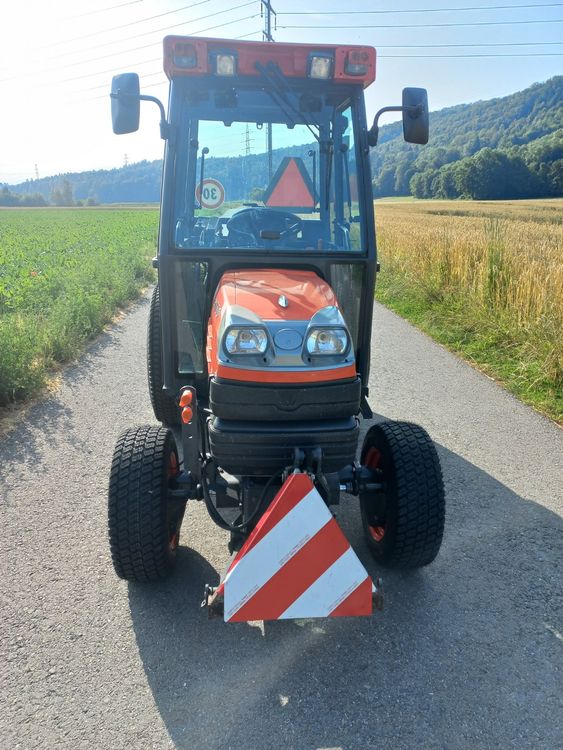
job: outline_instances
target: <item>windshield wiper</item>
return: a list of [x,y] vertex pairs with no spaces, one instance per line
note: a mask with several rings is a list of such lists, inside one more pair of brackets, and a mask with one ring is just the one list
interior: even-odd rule
[[[278,66],[271,62],[266,66],[259,62],[255,62],[255,67],[271,86],[273,90],[265,89],[268,94],[273,98],[280,107],[293,127],[298,122],[302,120],[315,139],[320,143],[320,136],[313,130],[313,126],[320,127],[317,123],[312,122],[294,106],[284,89],[285,85],[285,80]],[[295,116],[298,119],[294,120]]]

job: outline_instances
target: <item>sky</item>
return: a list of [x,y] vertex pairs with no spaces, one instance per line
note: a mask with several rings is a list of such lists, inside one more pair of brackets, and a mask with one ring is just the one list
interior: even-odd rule
[[[188,3],[178,0],[21,0],[2,9],[0,32],[0,94],[2,105],[0,152],[0,183],[15,184],[25,180],[70,172],[120,167],[127,163],[162,158],[163,144],[159,137],[157,108],[151,103],[142,103],[140,132],[123,136],[112,135],[109,93],[113,74],[134,71],[140,74],[142,92],[167,101],[167,83],[162,68],[162,39],[167,33],[230,38],[262,39],[261,0],[198,0]],[[540,2],[536,0],[452,0],[345,0],[270,0],[276,15],[272,31],[275,41],[374,45],[378,49],[377,80],[366,92],[368,117],[381,107],[400,103],[403,86],[427,87],[431,110],[509,94],[563,73],[563,2]]]

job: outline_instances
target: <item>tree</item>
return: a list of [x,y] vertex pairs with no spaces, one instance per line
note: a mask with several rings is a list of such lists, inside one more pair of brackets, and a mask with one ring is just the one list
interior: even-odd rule
[[75,205],[74,201],[72,185],[68,179],[64,179],[60,184],[52,190],[51,197],[51,202],[57,206],[71,206]]

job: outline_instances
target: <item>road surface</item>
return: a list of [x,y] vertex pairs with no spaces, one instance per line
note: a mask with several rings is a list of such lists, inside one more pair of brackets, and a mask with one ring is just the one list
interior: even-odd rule
[[[370,618],[266,624],[265,628],[207,620],[199,606],[205,581],[215,583],[227,559],[226,534],[213,525],[200,504],[189,505],[176,575],[164,584],[143,587],[117,580],[111,567],[106,536],[106,485],[116,435],[126,426],[153,421],[145,381],[145,328],[149,302],[147,297],[93,344],[79,362],[65,371],[59,391],[35,407],[0,444],[0,563],[1,567],[0,740],[1,748],[96,748],[221,750],[419,748],[563,748],[563,632],[562,597],[563,433],[390,312],[377,307],[370,402],[381,416],[417,421],[426,427],[438,445],[446,482],[448,506],[444,547],[430,568],[410,574],[384,572],[385,611]],[[351,499],[340,507],[338,518],[371,574],[380,574],[363,547],[357,506]]]

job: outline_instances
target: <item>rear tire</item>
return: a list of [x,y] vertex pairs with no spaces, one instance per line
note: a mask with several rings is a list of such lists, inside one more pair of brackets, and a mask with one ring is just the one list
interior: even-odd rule
[[162,340],[162,329],[159,285],[155,285],[151,299],[147,335],[147,370],[149,393],[154,413],[157,420],[168,426],[175,426],[180,424],[180,418],[179,409],[174,400],[163,391]]
[[385,487],[384,491],[361,493],[360,498],[362,521],[366,542],[375,560],[385,566],[400,568],[418,568],[429,564],[434,560],[440,548],[443,535],[445,515],[445,501],[442,474],[436,449],[427,432],[419,426],[411,423],[389,421],[375,425],[368,431],[362,448],[361,463],[373,470],[377,470]]
[[179,470],[178,455],[174,437],[170,430],[162,427],[146,426],[126,430],[118,439],[113,456],[108,495],[108,525],[111,554],[115,571],[119,577],[130,581],[145,582],[160,580],[170,573],[174,565],[185,504],[168,500],[168,490]]

